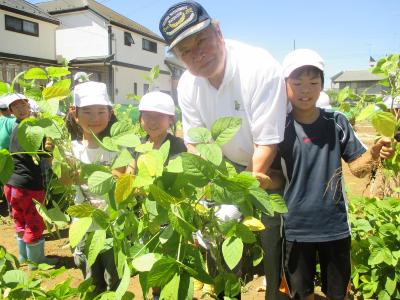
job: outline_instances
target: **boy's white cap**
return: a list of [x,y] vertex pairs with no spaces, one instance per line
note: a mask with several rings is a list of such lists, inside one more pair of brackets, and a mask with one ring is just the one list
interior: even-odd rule
[[6,105],[4,108],[9,108],[12,103],[18,100],[28,100],[28,99],[25,95],[18,93],[14,93],[5,96],[1,98],[1,102]]
[[383,102],[387,109],[391,109],[393,103],[393,109],[399,109],[400,107],[400,96],[396,96],[393,101],[393,99],[391,95],[390,95],[383,97]]
[[333,107],[330,104],[330,99],[328,95],[324,92],[322,91],[321,90],[320,95],[316,103],[316,106],[322,108],[330,109]]
[[283,68],[283,74],[285,78],[289,77],[292,72],[297,69],[304,66],[314,66],[324,72],[324,62],[321,56],[316,52],[312,50],[308,49],[296,49],[288,54],[284,59],[282,66]]
[[113,106],[109,99],[106,86],[104,83],[98,82],[89,81],[76,85],[73,92],[74,106],[77,107],[84,107],[94,105],[98,105]]
[[157,91],[153,91],[146,94],[141,98],[139,105],[139,111],[150,111],[157,112],[169,115],[175,116],[175,105],[173,100],[171,96],[165,93]]

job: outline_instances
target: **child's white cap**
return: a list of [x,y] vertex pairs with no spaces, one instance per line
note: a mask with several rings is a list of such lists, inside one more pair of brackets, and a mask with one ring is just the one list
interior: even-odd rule
[[173,100],[171,96],[165,93],[157,91],[153,91],[146,94],[141,98],[139,105],[139,111],[150,111],[157,112],[169,115],[175,116],[175,105]]
[[4,107],[1,108],[9,108],[11,104],[18,100],[28,100],[28,99],[25,95],[18,93],[12,93],[14,94],[9,94],[1,98],[1,101]]
[[301,67],[306,66],[314,66],[324,72],[324,62],[321,56],[316,52],[312,50],[308,49],[296,49],[285,56],[282,66],[283,68],[283,74],[285,78],[288,78],[293,71]]
[[112,106],[107,92],[107,88],[104,83],[98,82],[89,81],[76,85],[73,92],[74,106],[77,107],[84,107],[94,105],[99,105]]

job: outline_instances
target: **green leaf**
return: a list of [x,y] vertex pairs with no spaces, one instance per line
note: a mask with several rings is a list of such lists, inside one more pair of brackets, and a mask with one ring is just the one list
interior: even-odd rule
[[78,244],[82,239],[91,225],[92,223],[92,218],[88,217],[83,217],[85,218],[78,219],[74,222],[71,225],[69,229],[69,234],[70,246],[73,247],[77,246]]
[[118,121],[112,125],[110,132],[113,143],[120,146],[129,147],[135,147],[141,144],[139,137],[135,134],[135,129],[133,125],[128,121]]
[[258,245],[253,245],[251,249],[252,257],[252,261],[253,267],[257,266],[258,264],[262,262],[263,258],[263,249]]
[[171,204],[176,203],[176,201],[173,196],[172,196],[157,186],[153,184],[149,186],[150,193],[155,201],[160,205],[166,209],[169,209],[170,205]]
[[62,130],[52,119],[46,118],[42,118],[44,119],[39,119],[36,124],[38,126],[43,128],[45,136],[54,139],[60,139],[62,135]]
[[115,194],[115,199],[117,203],[120,203],[128,199],[128,198],[132,193],[134,189],[134,184],[135,178],[133,175],[129,174],[123,174],[117,179],[116,183]]
[[375,112],[375,104],[373,103],[374,104],[370,104],[364,108],[356,118],[356,122],[359,122],[370,118]]
[[386,279],[385,285],[385,289],[389,295],[390,297],[395,292],[397,284],[396,280],[388,276]]
[[241,239],[239,238],[234,237],[230,237],[223,242],[222,247],[222,253],[225,261],[228,266],[232,271],[234,268],[239,262],[242,256],[243,252],[243,243]]
[[374,114],[371,119],[372,124],[375,129],[380,135],[391,138],[393,137],[396,129],[397,123],[396,119],[394,115],[388,112],[379,112],[375,114]]
[[354,231],[359,231],[368,232],[372,230],[372,228],[368,220],[364,219],[356,219],[355,221],[354,219],[353,225],[352,227]]
[[147,279],[147,285],[150,287],[162,287],[168,283],[172,279],[175,274],[179,272],[179,268],[177,263],[174,259],[170,258],[163,258],[154,263],[152,268],[149,272]]
[[107,172],[97,171],[96,171],[90,175],[88,179],[88,183],[89,189],[92,193],[94,193],[98,195],[103,195],[109,192],[112,188],[114,183],[114,179],[112,174]]
[[177,157],[169,161],[166,169],[167,169],[168,172],[173,173],[182,173],[183,171],[182,161],[182,157],[181,156],[177,156]]
[[0,180],[3,185],[5,185],[6,184],[13,173],[14,169],[14,163],[12,157],[7,149],[0,149]]
[[65,226],[69,224],[70,219],[67,215],[63,213],[59,207],[56,202],[53,201],[53,205],[54,207],[49,209],[47,212],[48,212],[48,215],[52,221],[54,223],[59,227]]
[[389,294],[388,295],[387,291],[383,290],[381,290],[378,295],[378,300],[391,300],[391,298]]
[[235,232],[236,236],[240,238],[243,242],[247,244],[251,244],[256,242],[256,237],[252,231],[247,227],[244,225],[240,223],[237,223]]
[[151,151],[153,148],[153,143],[147,142],[143,144],[139,144],[135,149],[135,151],[141,153],[145,153]]
[[209,162],[196,155],[189,153],[181,153],[183,169],[185,175],[190,177],[194,180],[191,183],[196,186],[202,186],[206,184],[210,180],[214,178],[215,174],[215,167]]
[[239,130],[241,126],[242,121],[241,118],[237,117],[224,117],[215,121],[213,125],[212,126],[211,131],[212,137],[217,144],[221,146],[225,144],[233,138]]
[[2,96],[6,94],[10,93],[10,85],[7,83],[0,81],[0,96]]
[[4,282],[7,285],[11,283],[20,284],[24,286],[26,286],[28,283],[28,275],[22,270],[10,270],[6,272],[5,272],[2,279]]
[[222,160],[222,152],[220,147],[216,144],[197,144],[196,147],[202,157],[213,163],[214,165],[218,166],[221,164]]
[[167,160],[169,155],[170,147],[170,141],[168,140],[164,142],[159,149],[159,151],[161,155],[163,160],[163,163],[164,165]]
[[47,67],[46,69],[49,77],[53,77],[57,78],[69,75],[69,74],[71,74],[67,67]]
[[75,205],[68,207],[67,212],[71,217],[80,218],[86,217],[90,217],[94,211],[96,209],[91,205],[86,203],[82,203],[84,204]]
[[48,99],[50,100],[36,101],[39,107],[41,112],[46,113],[52,115],[56,115],[59,110],[60,103],[59,100],[55,99]]
[[92,237],[90,243],[88,250],[88,255],[87,262],[89,266],[89,267],[93,265],[96,260],[97,257],[101,250],[103,250],[105,244],[106,238],[106,231],[104,230],[95,230]]
[[188,131],[188,135],[191,140],[196,143],[209,143],[211,139],[211,134],[209,130],[206,128],[200,127],[198,128],[190,128]]
[[159,239],[161,244],[164,244],[168,242],[168,241],[172,236],[174,232],[173,227],[169,225],[161,232]]
[[125,262],[123,270],[123,275],[119,285],[115,293],[116,299],[119,300],[123,299],[125,300],[124,296],[126,292],[128,289],[131,277],[130,270],[126,262]]
[[17,132],[17,137],[18,141],[23,149],[28,152],[36,152],[41,146],[43,142],[44,136],[44,131],[42,127],[36,126],[38,120],[32,118],[25,119],[19,124]]
[[48,78],[47,74],[44,69],[38,68],[31,68],[24,73],[24,79],[27,80],[38,80],[43,79],[47,80]]
[[271,204],[274,211],[280,213],[287,213],[288,211],[286,204],[282,196],[278,194],[269,194],[269,198],[270,204]]
[[128,166],[134,160],[132,156],[128,150],[127,149],[123,149],[114,161],[112,167],[112,169],[115,169]]
[[180,300],[182,299],[178,299],[179,288],[180,282],[180,276],[179,274],[175,274],[171,280],[162,288],[160,296],[160,299],[176,300]]
[[158,151],[153,150],[151,151],[140,155],[137,161],[138,171],[138,175],[146,177],[150,176],[151,177],[157,177],[162,175],[164,167],[163,164],[163,159],[161,153]]
[[162,258],[162,255],[158,253],[148,253],[141,256],[137,257],[132,260],[132,265],[137,271],[142,272],[146,272],[150,271],[155,263]]
[[267,194],[263,189],[259,188],[255,189],[251,189],[249,192],[254,197],[250,197],[250,199],[254,206],[259,209],[266,214],[272,216],[274,215],[274,208],[270,202],[270,195]]
[[70,90],[71,80],[69,79],[65,79],[57,82],[51,86],[49,87],[45,87],[42,92],[42,95],[45,100],[49,100],[51,99],[60,101],[70,96]]
[[175,205],[171,205],[171,209],[168,212],[168,217],[170,221],[170,223],[174,229],[176,231],[181,235],[185,237],[185,239],[191,241],[192,239],[192,233],[196,231],[196,228],[190,223],[191,222],[186,220],[184,215],[182,211]]

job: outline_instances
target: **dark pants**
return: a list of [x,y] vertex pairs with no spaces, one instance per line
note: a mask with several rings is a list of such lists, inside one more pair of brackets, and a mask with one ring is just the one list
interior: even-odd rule
[[77,267],[79,267],[81,270],[85,279],[92,278],[92,283],[95,287],[93,294],[96,295],[108,290],[112,291],[116,290],[120,282],[115,263],[114,259],[113,248],[100,253],[97,257],[95,262],[90,267],[88,264],[86,255],[84,253],[85,243],[85,239],[79,243],[74,253],[74,261]]
[[265,296],[265,299],[272,300],[282,300],[291,299],[285,294],[279,292],[279,288],[282,268],[282,242],[281,225],[283,221],[281,215],[277,213],[272,217],[263,214],[262,221],[266,229],[260,233],[262,247],[264,252],[264,260],[263,260],[265,275],[267,284]]

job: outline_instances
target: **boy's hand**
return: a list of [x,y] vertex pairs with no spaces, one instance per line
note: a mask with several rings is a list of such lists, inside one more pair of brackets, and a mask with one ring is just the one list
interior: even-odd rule
[[392,146],[392,143],[390,139],[386,138],[381,138],[372,146],[370,150],[372,158],[375,160],[379,159],[379,158],[383,159],[387,159],[392,158],[395,152],[395,147],[394,143]]

